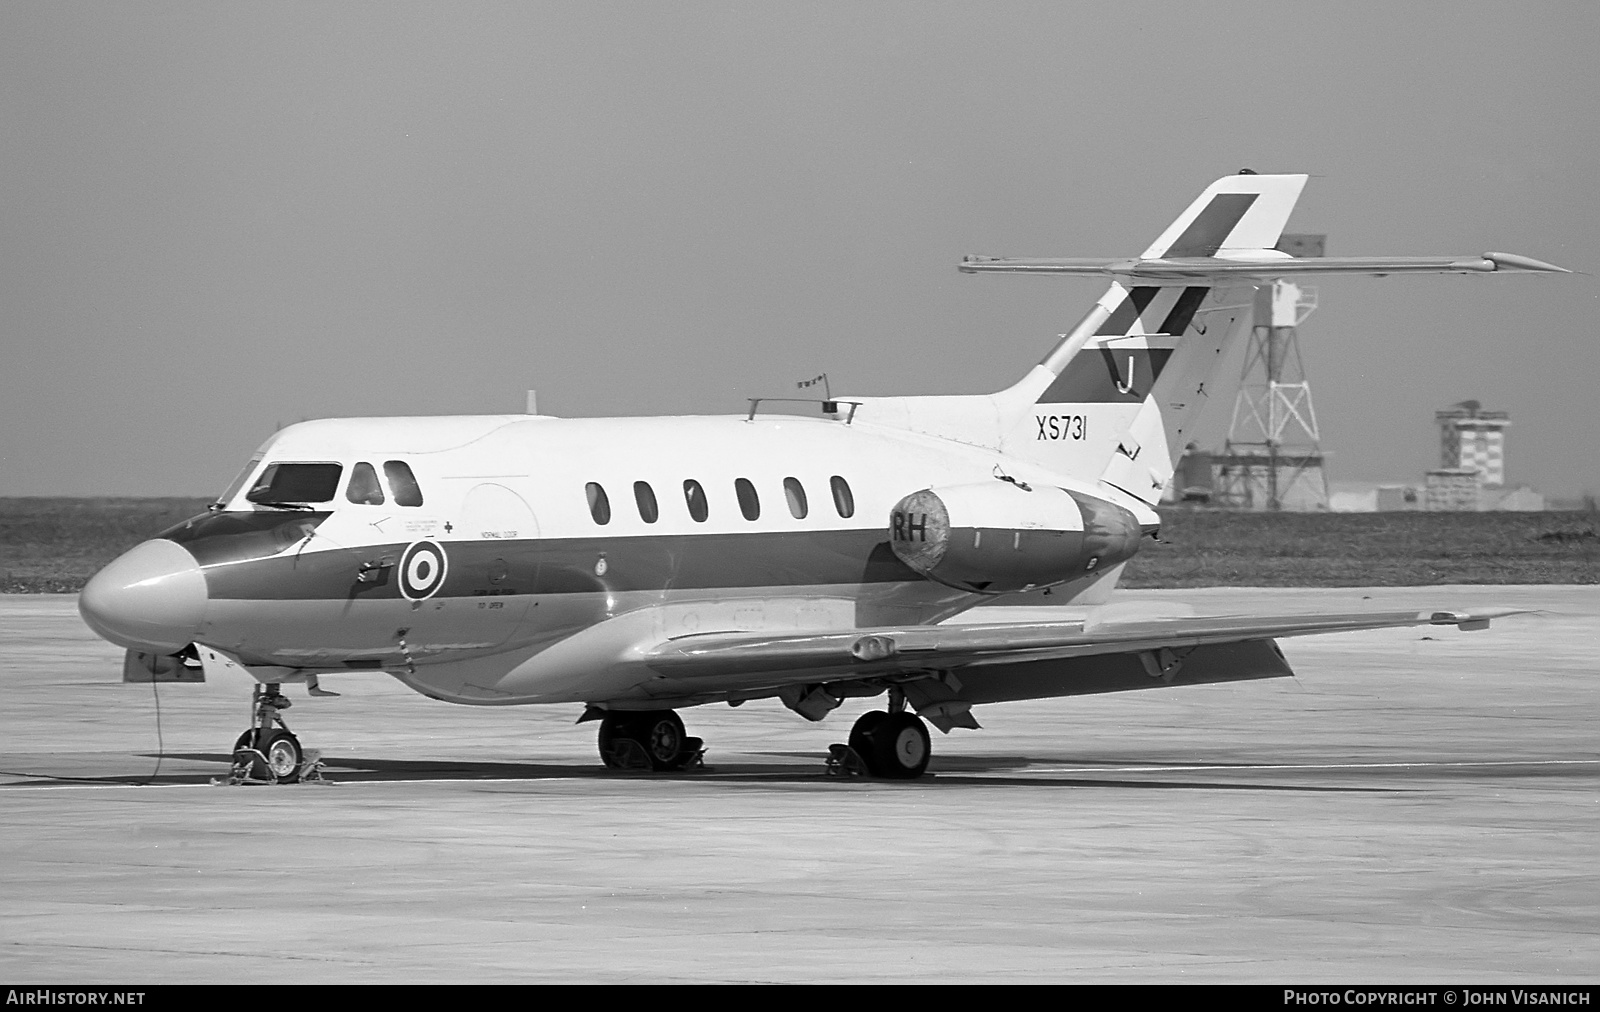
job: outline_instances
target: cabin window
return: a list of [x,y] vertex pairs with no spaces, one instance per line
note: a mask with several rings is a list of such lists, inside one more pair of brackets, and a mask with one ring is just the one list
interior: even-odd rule
[[636,503],[641,518],[647,525],[657,522],[659,515],[658,503],[654,492],[649,483],[642,481],[635,481],[633,487]]
[[390,460],[384,463],[384,472],[397,505],[411,507],[423,505],[423,496],[411,469],[404,461]]
[[590,514],[597,525],[607,525],[611,518],[611,509],[608,497],[602,486],[595,482],[590,482],[585,485]]
[[835,507],[840,517],[848,519],[854,515],[855,506],[852,492],[847,482],[843,477],[835,475],[830,479],[830,483]]
[[272,463],[266,468],[246,496],[247,501],[264,505],[325,503],[334,499],[343,467],[336,463]]
[[345,497],[352,503],[367,505],[382,505],[386,500],[375,470],[371,464],[366,462],[360,462],[353,466]]
[[797,478],[788,477],[784,479],[784,488],[789,510],[795,519],[804,519],[808,513],[808,506],[807,497],[803,486]]
[[684,481],[683,488],[685,499],[690,516],[696,522],[706,522],[708,515],[708,500],[703,488],[698,481],[691,479]]
[[741,512],[745,519],[749,521],[756,521],[760,515],[760,507],[758,494],[754,486],[748,479],[740,478],[735,481],[736,495]]

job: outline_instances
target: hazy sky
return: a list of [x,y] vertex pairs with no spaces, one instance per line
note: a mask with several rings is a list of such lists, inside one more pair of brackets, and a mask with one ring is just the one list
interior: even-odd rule
[[[1600,266],[1599,5],[1587,3],[725,3],[308,4],[10,2],[0,3],[0,494],[215,494],[276,425],[314,416],[520,411],[532,386],[544,411],[565,415],[729,413],[825,370],[836,393],[985,392],[1008,384],[1033,365],[1104,287],[1094,281],[958,275],[959,256],[1137,254],[1211,179],[1242,167],[1313,174],[1289,230],[1329,233],[1329,254],[1517,252],[1592,273]],[[1512,413],[1507,478],[1560,496],[1599,490],[1597,280],[1585,276],[1330,280],[1301,336],[1333,480],[1418,480],[1438,455],[1433,410],[1467,397]]]

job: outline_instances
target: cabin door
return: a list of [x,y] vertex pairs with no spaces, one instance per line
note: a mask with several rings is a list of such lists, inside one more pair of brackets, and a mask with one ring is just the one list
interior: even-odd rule
[[408,565],[419,571],[414,585],[430,580],[425,568],[431,565],[443,568],[436,593],[416,601],[406,641],[414,656],[467,655],[495,650],[513,637],[529,610],[538,566],[538,525],[532,510],[517,492],[502,484],[484,483],[473,487],[463,499],[459,512],[444,523],[436,546],[444,558],[410,559]]

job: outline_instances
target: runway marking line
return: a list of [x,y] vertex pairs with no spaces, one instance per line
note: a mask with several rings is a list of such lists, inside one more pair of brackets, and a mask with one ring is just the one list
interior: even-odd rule
[[1491,767],[1572,765],[1600,765],[1600,759],[1584,760],[1520,760],[1498,761],[1356,763],[1331,764],[1193,764],[1160,766],[1024,768],[1026,772],[1078,774],[1160,772],[1202,772],[1371,769],[1435,769]]
[[[1194,764],[1157,766],[1013,768],[1004,772],[949,770],[945,775],[975,778],[990,776],[1014,777],[1019,774],[1068,774],[1075,775],[1190,772],[1256,772],[1379,769],[1443,769],[1528,766],[1600,765],[1600,759],[1574,760],[1529,760],[1315,764]],[[614,784],[653,778],[550,777],[471,778],[446,778],[331,780],[325,786],[339,786],[407,784],[515,784],[580,782]],[[123,783],[38,783],[14,782],[0,785],[0,789],[23,788],[34,791],[170,788],[207,788],[223,786],[207,782],[155,784]],[[792,773],[745,773],[737,774],[742,779],[765,776],[774,778],[791,777]],[[701,778],[663,778],[655,782],[684,783]],[[291,784],[280,786],[316,788],[318,784]],[[22,774],[48,780],[48,774]],[[708,779],[716,779],[716,774],[706,774]]]

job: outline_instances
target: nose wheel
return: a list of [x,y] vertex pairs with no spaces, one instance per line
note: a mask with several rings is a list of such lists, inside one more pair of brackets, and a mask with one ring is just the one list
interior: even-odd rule
[[293,783],[299,779],[303,753],[297,736],[282,728],[268,731],[263,739],[260,729],[252,729],[241,734],[234,746],[234,763],[236,771],[243,765],[243,773],[248,779],[279,783]]
[[704,744],[700,738],[687,736],[683,723],[674,710],[609,713],[602,719],[598,734],[598,747],[603,763],[611,769],[639,769],[668,772],[703,764]]
[[280,692],[278,682],[263,686],[258,684],[252,694],[253,724],[235,740],[229,783],[294,783],[303,779],[320,779],[320,761],[313,752],[309,761],[298,739],[289,729],[281,714],[292,702]]

